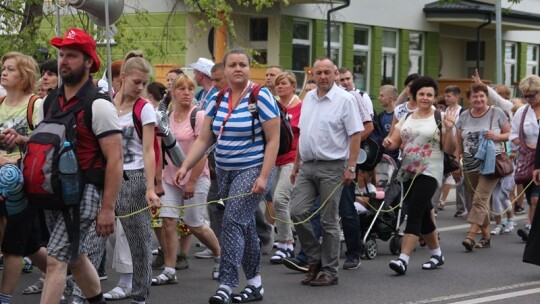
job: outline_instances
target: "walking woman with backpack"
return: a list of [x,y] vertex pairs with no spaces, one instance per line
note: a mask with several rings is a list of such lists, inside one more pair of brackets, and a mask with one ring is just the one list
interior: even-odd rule
[[[161,240],[161,246],[163,253],[165,268],[161,274],[152,279],[152,285],[162,285],[178,283],[175,271],[175,267],[179,242],[177,231],[178,220],[181,206],[185,206],[183,219],[190,230],[212,253],[214,260],[214,266],[211,277],[217,281],[219,275],[220,253],[219,242],[211,228],[206,225],[204,217],[206,205],[200,203],[206,202],[210,184],[210,174],[206,157],[202,157],[193,168],[179,183],[179,186],[175,185],[174,177],[179,168],[174,166],[171,160],[167,159],[167,164],[163,171],[163,185],[165,193],[161,200],[166,207],[161,208],[159,216],[163,221]],[[202,131],[205,114],[193,104],[193,100],[196,84],[188,75],[180,75],[173,81],[171,95],[174,103],[173,110],[169,115],[170,129],[185,154],[189,152],[195,141]]]
[[[219,287],[215,295],[209,299],[210,304],[239,303],[263,300],[263,290],[260,272],[260,246],[255,223],[255,212],[259,207],[260,195],[264,194],[272,168],[275,163],[278,150],[280,122],[277,102],[266,88],[261,88],[255,103],[248,104],[252,90],[257,86],[249,80],[250,68],[250,59],[244,49],[231,49],[224,57],[225,73],[229,86],[218,106],[216,100],[218,94],[212,95],[206,107],[206,114],[201,132],[175,177],[175,182],[178,187],[188,171],[195,166],[215,140],[216,171],[221,199],[226,199],[221,238],[221,261],[219,273]],[[240,293],[232,295],[232,289],[239,284],[239,268],[242,264],[248,284]],[[258,118],[254,117],[254,112],[258,112]]]
[[[149,295],[152,274],[151,263],[151,239],[152,235],[150,210],[145,210],[136,214],[131,214],[148,206],[160,207],[160,200],[155,191],[155,183],[156,154],[154,149],[156,116],[152,104],[140,98],[149,80],[152,70],[151,66],[138,51],[132,51],[127,54],[121,69],[121,86],[114,98],[114,104],[117,110],[122,131],[123,145],[124,177],[115,208],[115,212],[119,217],[130,248],[117,248],[117,250],[130,250],[132,259],[133,273],[121,273],[118,284],[115,288],[104,295],[107,299],[121,299],[132,295],[134,303],[144,303]],[[144,102],[140,114],[134,112],[137,102]],[[137,132],[137,128],[143,132]]]
[[403,182],[403,189],[408,203],[406,227],[400,254],[398,259],[390,261],[389,267],[398,274],[402,275],[406,273],[410,258],[421,235],[424,239],[431,253],[430,259],[421,266],[423,270],[432,270],[444,265],[444,260],[438,239],[436,227],[431,215],[432,205],[430,200],[443,179],[443,152],[454,153],[456,142],[451,130],[453,126],[452,113],[443,114],[439,127],[436,117],[436,113],[432,106],[438,93],[438,85],[431,77],[421,77],[413,81],[410,87],[411,96],[418,106],[416,111],[403,117],[395,126],[395,131],[382,141],[385,149],[390,150],[403,146],[402,163],[398,176],[399,180]]

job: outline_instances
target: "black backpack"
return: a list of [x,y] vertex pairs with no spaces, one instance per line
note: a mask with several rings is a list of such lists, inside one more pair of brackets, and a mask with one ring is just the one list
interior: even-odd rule
[[377,164],[381,161],[383,154],[384,150],[382,146],[383,137],[381,129],[379,124],[376,120],[377,115],[375,112],[372,119],[373,130],[367,139],[361,142],[361,149],[365,151],[367,155],[366,161],[358,165],[358,168],[364,171],[370,171],[374,170]]
[[[283,155],[287,153],[292,149],[294,138],[290,121],[287,114],[287,110],[284,106],[277,102],[279,108],[280,128],[280,139],[279,143],[278,156]],[[248,101],[248,108],[251,109],[253,104],[256,111],[249,111],[252,115],[252,142],[256,141],[255,140],[255,126],[254,128],[255,119],[259,120],[259,115],[258,110],[256,106],[258,98],[259,92],[262,87],[260,84],[254,83],[251,90]],[[225,88],[219,92],[216,98],[216,106],[215,104],[216,115],[222,100],[226,92],[230,88]],[[263,134],[263,141],[264,139],[264,132]]]

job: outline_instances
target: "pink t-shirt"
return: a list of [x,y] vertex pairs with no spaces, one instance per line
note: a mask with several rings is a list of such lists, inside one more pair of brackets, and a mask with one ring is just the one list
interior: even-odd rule
[[[169,126],[172,133],[175,137],[185,155],[188,155],[190,149],[200,133],[205,115],[205,111],[199,111],[196,116],[195,129],[194,133],[190,120],[191,114],[183,121],[178,123],[174,121],[174,111],[170,113],[169,120]],[[163,181],[169,184],[174,185],[173,179],[179,168],[173,165],[171,161],[167,155],[166,158],[167,164],[163,171]],[[210,174],[209,172],[208,163],[206,163],[200,177],[204,176],[209,178]],[[192,170],[189,170],[180,185],[186,185],[190,177]]]

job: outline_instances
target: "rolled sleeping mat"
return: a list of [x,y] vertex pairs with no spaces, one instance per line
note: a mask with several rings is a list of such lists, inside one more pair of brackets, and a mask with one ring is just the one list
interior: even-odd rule
[[24,194],[23,187],[24,184],[23,177],[21,170],[15,165],[11,164],[6,164],[0,168],[0,193],[4,198],[8,215],[13,215],[18,213],[27,208],[28,202]]

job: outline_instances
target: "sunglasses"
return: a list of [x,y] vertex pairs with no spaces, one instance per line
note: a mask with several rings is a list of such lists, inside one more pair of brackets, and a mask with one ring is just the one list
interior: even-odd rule
[[526,100],[531,100],[535,98],[538,93],[537,91],[537,93],[528,95],[523,94],[521,97]]

